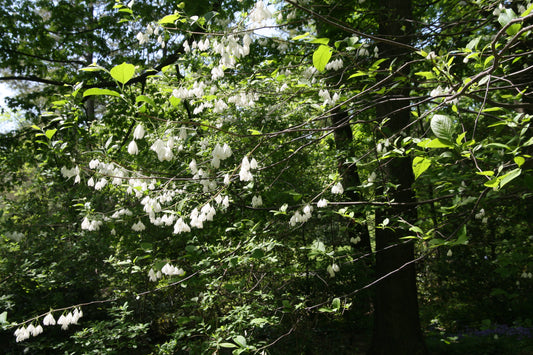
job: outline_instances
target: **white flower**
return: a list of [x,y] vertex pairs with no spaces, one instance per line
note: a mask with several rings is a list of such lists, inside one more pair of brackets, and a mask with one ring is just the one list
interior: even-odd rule
[[253,196],[252,201],[252,207],[256,208],[257,207],[261,206],[263,204],[261,196]]
[[76,308],[72,313],[72,315],[70,323],[73,324],[77,324],[78,320],[83,316],[83,311],[82,313],[81,309]]
[[309,218],[313,209],[311,205],[306,205],[303,210],[303,212],[305,215],[309,215]]
[[328,63],[325,68],[327,70],[338,70],[343,68],[343,62],[341,58],[338,58],[338,59],[328,62]]
[[250,168],[252,169],[256,169],[258,168],[258,164],[255,158],[252,158],[251,162],[250,160]]
[[23,325],[21,328],[16,329],[16,332],[15,330],[14,334],[16,338],[16,342],[20,342],[25,340],[29,338],[31,334],[30,333]]
[[136,38],[139,42],[139,45],[143,45],[144,43],[148,42],[149,36],[148,34],[143,34],[142,32],[138,32],[137,36],[136,34]]
[[190,162],[189,167],[190,169],[193,174],[196,174],[198,172],[196,160],[194,159]]
[[334,194],[342,194],[344,191],[343,187],[341,183],[342,182],[339,182],[333,186],[331,191],[333,195]]
[[176,275],[181,276],[185,274],[185,272],[183,269],[179,268],[176,267],[168,263],[164,265],[161,271],[162,273],[171,276]]
[[138,124],[135,129],[133,135],[134,139],[142,139],[144,136],[145,132],[144,128],[142,124]]
[[[240,181],[251,181],[253,180],[253,176],[250,172],[251,165],[247,157],[245,156],[242,161],[241,165],[241,169],[239,173]],[[257,161],[255,164],[257,165]]]
[[134,139],[129,143],[128,148],[128,153],[132,155],[137,155],[138,153],[138,147]]
[[320,199],[317,204],[317,207],[320,208],[326,207],[328,205],[328,201],[325,199]]
[[229,197],[227,196],[225,196],[221,204],[222,204],[223,208],[228,208],[229,206]]
[[107,184],[107,180],[105,178],[101,178],[95,185],[95,187],[94,185],[95,190],[100,190]]
[[96,169],[94,168],[98,167],[99,163],[100,163],[98,159],[94,159],[90,161],[89,165],[90,169]]
[[35,327],[34,328],[32,332],[31,332],[33,336],[36,336],[42,333],[43,331],[43,329],[41,325],[39,324]]
[[451,257],[452,255],[453,254],[451,249],[449,249],[446,255],[448,256],[446,257]]
[[255,4],[254,8],[251,13],[250,18],[253,23],[254,21],[254,25],[260,25],[265,21],[271,18],[272,18],[272,14],[268,9],[263,2],[264,1],[259,1]]
[[146,229],[145,225],[139,220],[137,223],[133,224],[131,228],[135,231],[142,231]]
[[149,276],[149,280],[153,282],[156,282],[158,279],[155,272],[154,271],[152,267],[149,271],[148,276]]
[[360,242],[361,240],[361,239],[359,236],[354,238],[352,237],[350,240],[351,243],[356,244]]
[[51,325],[55,325],[56,323],[56,322],[52,314],[50,312],[44,317],[43,322],[43,324],[46,326]]
[[180,217],[176,223],[174,227],[174,234],[180,234],[186,232],[190,232],[191,230],[191,228],[185,223],[181,217]]
[[62,325],[62,327],[60,327],[64,330],[68,329],[69,322],[66,316],[62,314],[59,318],[57,322],[57,324]]

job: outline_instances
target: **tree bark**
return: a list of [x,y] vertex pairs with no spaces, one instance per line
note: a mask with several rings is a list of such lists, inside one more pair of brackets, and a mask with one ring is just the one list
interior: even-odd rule
[[[385,218],[389,218],[393,228],[376,228],[376,278],[384,278],[376,284],[374,306],[375,307],[373,337],[369,354],[376,354],[414,355],[427,353],[420,326],[416,284],[416,274],[414,262],[414,243],[406,243],[401,238],[406,235],[404,230],[394,226],[394,222],[399,217],[411,222],[416,222],[416,208],[408,206],[396,206],[376,211],[376,224],[382,223]],[[383,6],[379,20],[379,36],[401,44],[409,44],[410,40],[412,12],[410,0],[387,0],[382,2]],[[381,132],[388,138],[406,130],[410,119],[409,100],[404,99],[409,95],[408,83],[404,83],[397,89],[391,90],[376,108],[377,117],[387,120]],[[412,186],[414,179],[410,157],[392,157],[382,162],[381,173],[384,179],[382,187],[389,182],[398,186],[387,192],[388,199],[398,202],[413,202],[415,198]],[[380,56],[401,63],[404,57],[408,53],[406,47],[389,43],[379,43]]]
[[[341,110],[338,110],[332,114],[332,124],[334,128],[334,136],[338,157],[338,171],[342,178],[343,187],[346,190],[345,195],[348,201],[362,201],[362,196],[355,188],[361,184],[356,163],[350,164],[346,163],[347,158],[357,156],[353,144],[353,137],[352,130],[347,113]],[[359,224],[354,221],[350,221],[349,226],[349,231],[347,237],[348,240],[359,237],[361,241],[354,247],[363,254],[370,253],[371,251],[370,237],[366,224]],[[363,213],[356,217],[365,218]]]

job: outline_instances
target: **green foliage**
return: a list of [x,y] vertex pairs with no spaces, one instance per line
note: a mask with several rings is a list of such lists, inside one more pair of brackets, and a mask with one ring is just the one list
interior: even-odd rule
[[[531,6],[484,1],[469,2],[459,9],[454,2],[412,3],[414,18],[404,23],[376,2],[283,2],[265,8],[263,2],[243,1],[165,3],[160,6],[143,0],[127,3],[98,1],[89,6],[83,1],[39,2],[19,0],[0,5],[5,35],[0,41],[2,76],[50,85],[43,89],[21,84],[22,95],[10,103],[26,117],[15,132],[0,135],[0,283],[0,339],[7,353],[54,351],[68,353],[121,353],[133,349],[140,353],[308,353],[322,346],[333,349],[350,343],[353,333],[368,332],[374,305],[367,290],[378,293],[385,282],[372,269],[383,254],[413,245],[416,253],[390,273],[392,277],[417,261],[423,323],[438,319],[449,334],[480,325],[483,318],[507,325],[531,316],[531,237],[532,157],[529,26]],[[65,330],[58,326],[44,326],[43,333],[17,342],[13,331],[42,323],[49,311],[56,318],[80,307],[85,316]]]

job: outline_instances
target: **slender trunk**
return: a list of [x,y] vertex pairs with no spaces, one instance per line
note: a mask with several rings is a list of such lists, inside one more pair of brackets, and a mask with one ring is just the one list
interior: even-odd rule
[[[405,231],[399,228],[376,228],[376,277],[385,277],[376,285],[374,302],[375,310],[375,320],[372,343],[368,354],[377,354],[414,355],[427,353],[420,326],[416,284],[416,274],[414,262],[414,243],[405,243],[401,238],[405,236]],[[405,87],[392,90],[376,108],[377,116],[387,120],[381,132],[389,138],[405,130],[410,120],[409,101],[401,99],[408,97],[409,92],[408,83],[402,83]],[[409,43],[410,21],[405,21],[412,18],[411,0],[388,0],[383,2],[379,30],[381,36],[402,43]],[[394,157],[382,162],[381,172],[384,179],[383,186],[389,182],[398,186],[387,192],[389,199],[395,202],[413,202],[415,198],[412,188],[414,180],[410,157]],[[393,221],[400,217],[411,222],[416,222],[416,211],[415,207],[394,205],[396,206],[376,212],[376,224],[381,223],[386,217]],[[405,48],[388,44],[379,44],[381,56],[394,60],[401,61],[403,56],[407,54]]]
[[[343,186],[346,191],[345,195],[348,201],[362,201],[362,196],[356,189],[361,183],[356,163],[348,164],[346,162],[347,158],[357,156],[353,144],[353,136],[351,126],[349,122],[349,118],[345,111],[339,110],[332,115],[332,123],[334,128],[334,136],[338,158],[338,171],[342,178]],[[367,225],[354,222],[353,220],[349,222],[347,239],[360,238],[360,242],[355,245],[357,250],[364,254],[371,252],[371,247],[369,234]],[[362,212],[358,217],[365,220],[365,215]]]

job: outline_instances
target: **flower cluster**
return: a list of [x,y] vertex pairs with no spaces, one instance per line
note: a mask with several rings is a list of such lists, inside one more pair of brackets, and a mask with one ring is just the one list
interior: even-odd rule
[[257,27],[261,25],[266,21],[267,21],[272,18],[272,14],[268,9],[263,2],[264,1],[257,1],[253,9],[250,16],[250,20],[252,21],[252,27]]
[[161,270],[162,273],[169,276],[175,276],[173,275],[182,276],[185,274],[185,271],[182,269],[174,266],[168,263],[166,263]]
[[320,199],[317,203],[317,207],[319,208],[322,208],[327,207],[328,203],[329,202],[325,199],[324,198]]
[[252,169],[257,169],[258,165],[258,164],[254,157],[250,162],[247,156],[245,156],[242,161],[240,170],[239,175],[241,181],[251,181],[253,180],[253,176],[250,171]]
[[75,177],[74,184],[79,183],[81,179],[80,178],[80,170],[78,166],[76,166],[73,168],[69,169],[64,166],[61,169],[61,173],[65,178],[70,179],[71,177]]
[[343,194],[344,190],[341,182],[339,182],[334,185],[333,184],[332,191],[331,189],[332,194]]
[[341,58],[338,58],[338,59],[328,62],[325,68],[327,70],[339,70],[343,68],[344,64]]
[[16,338],[16,342],[20,342],[25,340],[29,338],[31,336],[36,336],[42,333],[43,329],[41,325],[34,326],[33,324],[30,324],[27,328],[23,326],[15,330],[14,334]]
[[304,223],[308,221],[311,217],[311,214],[313,209],[311,205],[306,205],[303,209],[301,214],[300,211],[296,211],[294,215],[291,218],[289,222],[291,226],[295,226],[298,223]]
[[228,158],[232,155],[232,151],[230,147],[225,143],[222,147],[221,145],[217,143],[212,153],[213,158],[211,162],[211,164],[213,167],[218,169],[220,165],[220,161]]
[[101,220],[89,220],[88,217],[85,217],[82,222],[81,224],[81,228],[84,230],[92,231],[96,231],[100,229],[100,228],[103,223]]
[[[44,326],[51,326],[59,324],[63,330],[66,330],[70,324],[77,324],[78,320],[83,316],[83,311],[79,308],[75,308],[74,311],[70,312],[66,315],[62,314],[56,322],[56,321],[50,311],[44,318],[42,322]],[[43,328],[39,323],[35,326],[32,322],[27,328],[23,326],[16,329],[14,333],[16,338],[16,342],[20,342],[25,340],[32,336],[36,336],[43,333]]]
[[146,229],[145,225],[139,219],[139,221],[131,226],[132,230],[140,232]]
[[323,105],[333,105],[338,101],[340,97],[338,93],[335,93],[331,98],[329,91],[324,89],[319,91],[318,95],[324,100]]

